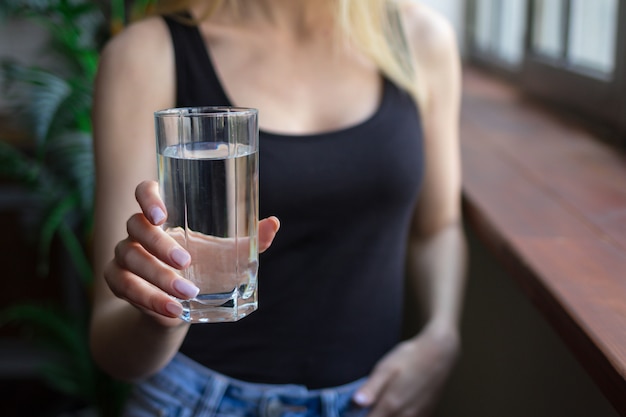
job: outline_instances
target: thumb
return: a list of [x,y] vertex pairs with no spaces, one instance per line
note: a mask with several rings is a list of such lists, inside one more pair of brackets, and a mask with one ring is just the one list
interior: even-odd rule
[[274,238],[280,227],[280,222],[276,217],[272,216],[271,217],[261,220],[258,225],[258,238],[259,252],[264,252],[271,244]]
[[352,399],[358,405],[362,407],[370,407],[375,403],[386,385],[389,379],[386,373],[378,371],[373,373],[368,379],[355,393]]

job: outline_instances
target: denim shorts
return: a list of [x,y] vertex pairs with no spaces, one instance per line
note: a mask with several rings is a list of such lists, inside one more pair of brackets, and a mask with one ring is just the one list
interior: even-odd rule
[[355,391],[365,382],[365,378],[339,387],[310,390],[301,385],[282,385],[250,383],[234,379],[213,371],[179,353],[163,370],[135,386],[123,413],[123,417],[306,417],[365,417],[368,410],[354,404],[351,399]]

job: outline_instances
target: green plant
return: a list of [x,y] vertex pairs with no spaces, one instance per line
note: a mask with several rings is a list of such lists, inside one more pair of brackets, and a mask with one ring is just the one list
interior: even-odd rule
[[11,115],[30,139],[18,146],[10,145],[0,137],[0,178],[22,186],[37,202],[38,218],[25,233],[35,236],[39,274],[46,277],[50,272],[51,247],[60,246],[70,265],[66,270],[64,279],[73,281],[81,290],[81,301],[69,309],[67,300],[58,300],[58,305],[45,306],[24,302],[11,306],[0,312],[0,323],[17,323],[35,336],[40,345],[53,352],[55,360],[45,365],[42,374],[53,388],[92,407],[103,417],[117,415],[126,391],[126,386],[108,378],[99,371],[91,360],[87,340],[89,316],[89,296],[93,279],[92,269],[86,250],[92,230],[94,175],[91,129],[92,86],[96,71],[99,51],[110,30],[117,30],[128,22],[127,16],[142,14],[153,1],[143,0],[130,3],[119,0],[101,4],[86,0],[4,0],[0,5],[0,18],[27,19],[45,28],[50,35],[49,53],[54,54],[53,64],[45,67],[34,66],[6,60],[0,60],[0,77],[3,81],[3,92],[10,104]]
[[79,249],[91,227],[93,172],[91,144],[91,90],[97,64],[98,50],[96,30],[103,25],[104,16],[92,2],[48,1],[5,1],[0,11],[3,15],[32,20],[47,29],[50,34],[51,52],[54,56],[54,65],[49,68],[30,66],[4,60],[0,69],[4,83],[4,93],[10,102],[12,115],[32,139],[28,153],[4,144],[0,149],[1,174],[28,187],[37,197],[40,202],[42,222],[37,226],[40,231],[39,256],[41,272],[45,274],[48,268],[48,252],[53,236],[58,235],[70,252],[71,257],[85,285],[91,280],[91,271],[84,251]]

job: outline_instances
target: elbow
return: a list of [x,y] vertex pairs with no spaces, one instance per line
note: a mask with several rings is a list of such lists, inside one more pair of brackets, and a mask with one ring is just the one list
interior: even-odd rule
[[465,242],[464,233],[464,226],[461,216],[441,216],[440,218],[425,222],[415,222],[412,226],[410,233],[411,238],[413,241],[420,242],[432,240],[442,236],[456,236],[461,242]]
[[89,348],[92,359],[96,367],[107,375],[118,381],[130,383],[134,382],[146,376],[135,372],[134,367],[125,365],[121,359],[125,356],[120,352],[116,352],[115,346],[110,346],[110,339],[103,335],[102,327],[95,325],[92,320],[89,335]]

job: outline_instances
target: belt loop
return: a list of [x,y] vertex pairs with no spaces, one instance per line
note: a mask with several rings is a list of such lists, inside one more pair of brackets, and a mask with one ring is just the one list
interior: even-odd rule
[[339,417],[337,407],[337,393],[333,390],[322,390],[321,395],[321,403],[322,417]]
[[214,375],[209,378],[202,394],[198,402],[195,412],[192,417],[212,417],[216,414],[222,398],[228,386],[228,382],[224,379],[217,375]]
[[259,399],[258,408],[258,413],[260,417],[280,417],[283,413],[283,408],[282,404],[280,400],[276,395],[272,394],[265,394]]

